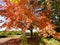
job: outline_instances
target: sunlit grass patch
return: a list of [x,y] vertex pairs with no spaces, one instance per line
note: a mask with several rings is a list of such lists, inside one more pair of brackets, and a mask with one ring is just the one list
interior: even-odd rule
[[46,38],[42,38],[41,41],[42,39],[42,44],[45,43],[43,44],[50,45],[60,45],[60,41],[57,40],[53,38],[48,38],[50,39]]

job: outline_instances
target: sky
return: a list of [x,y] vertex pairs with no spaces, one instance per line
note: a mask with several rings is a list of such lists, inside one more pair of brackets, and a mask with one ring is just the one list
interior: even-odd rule
[[[6,17],[5,16],[1,16],[0,14],[0,27],[5,23],[7,22]],[[6,29],[6,27],[1,27],[3,28],[0,28],[0,31],[2,31]]]
[[4,0],[0,0],[0,2],[2,1]]
[[3,6],[7,5],[2,1],[0,0],[0,4]]
[[[1,16],[0,14],[0,27],[4,24],[4,23],[8,22],[7,21],[5,16]],[[0,0],[0,5],[5,6],[6,4],[2,1],[4,0]],[[6,27],[5,27],[1,28],[0,29],[0,31],[2,31],[6,29]],[[0,10],[2,10],[4,9],[0,7]]]

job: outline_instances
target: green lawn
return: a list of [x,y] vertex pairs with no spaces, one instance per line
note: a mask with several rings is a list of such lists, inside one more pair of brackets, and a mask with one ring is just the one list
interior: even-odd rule
[[3,32],[5,31],[0,31],[0,37],[7,37],[13,35],[21,35],[21,31],[9,31]]

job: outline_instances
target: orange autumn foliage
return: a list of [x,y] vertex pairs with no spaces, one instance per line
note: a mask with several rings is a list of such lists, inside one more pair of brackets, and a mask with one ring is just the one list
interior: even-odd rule
[[[57,38],[60,34],[59,35],[55,35],[57,34],[56,31],[52,30],[57,27],[57,26],[52,23],[49,17],[51,12],[50,10],[46,10],[42,11],[43,12],[38,15],[40,16],[36,16],[36,15],[32,13],[32,12],[36,11],[33,9],[37,6],[38,8],[39,6],[39,4],[38,6],[36,2],[37,0],[32,4],[28,6],[28,3],[30,3],[30,0],[19,0],[19,3],[18,4],[12,3],[11,4],[10,0],[4,0],[4,1],[6,4],[5,8],[3,9],[6,10],[1,12],[0,10],[0,14],[4,14],[4,16],[8,17],[10,20],[10,22],[6,24],[3,24],[8,27],[8,29],[12,27],[17,28],[22,28],[23,31],[26,31],[29,27],[30,29],[30,25],[33,24],[40,28],[39,34],[40,33],[45,37],[46,36],[47,38],[48,34],[51,35],[55,37],[56,36]],[[48,33],[47,35],[46,30]],[[36,6],[35,5],[36,3]],[[59,38],[60,38],[60,37],[59,36]]]

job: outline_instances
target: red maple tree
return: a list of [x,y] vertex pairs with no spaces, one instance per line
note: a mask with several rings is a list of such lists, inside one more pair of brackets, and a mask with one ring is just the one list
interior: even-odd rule
[[[6,6],[4,7],[4,10],[2,10],[0,12],[1,15],[3,15],[7,17],[7,20],[9,18],[10,19],[8,23],[6,23],[3,26],[7,26],[8,29],[10,29],[11,27],[14,27],[14,28],[22,28],[23,31],[25,32],[27,29],[30,28],[31,24],[35,25],[40,28],[40,31],[38,32],[41,34],[45,37],[49,36],[49,35],[52,35],[53,37],[56,37],[60,39],[60,34],[57,33],[55,30],[52,30],[57,27],[56,25],[52,24],[51,20],[48,18],[51,12],[51,10],[48,9],[47,10],[42,11],[43,12],[38,14],[38,16],[35,15],[35,14],[33,14],[33,12],[38,12],[38,11],[35,11],[35,9],[34,9],[35,7],[39,7],[39,5],[37,5],[37,0],[33,2],[31,5],[28,5],[28,3],[30,3],[30,0],[18,0],[19,1],[17,4],[10,1],[10,0],[4,0],[5,3],[6,3]],[[48,34],[50,34],[48,35]],[[47,33],[48,32],[48,33]]]

